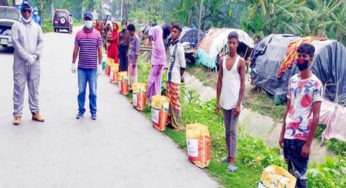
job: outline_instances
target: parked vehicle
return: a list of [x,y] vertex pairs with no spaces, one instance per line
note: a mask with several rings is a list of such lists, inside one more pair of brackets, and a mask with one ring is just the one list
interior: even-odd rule
[[11,31],[12,25],[20,20],[21,16],[18,10],[14,7],[4,6],[0,6],[0,45],[2,45],[4,47],[13,47],[12,40],[12,35]]
[[73,29],[73,18],[71,14],[70,14],[68,10],[64,9],[57,9],[54,14],[53,21],[54,32],[59,32],[62,30],[66,30],[70,33],[72,33]]

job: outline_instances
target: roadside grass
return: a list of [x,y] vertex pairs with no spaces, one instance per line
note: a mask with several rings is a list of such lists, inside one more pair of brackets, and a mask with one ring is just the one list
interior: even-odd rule
[[74,27],[83,26],[84,25],[83,20],[73,20],[73,25]]
[[275,121],[282,121],[282,119],[286,110],[286,105],[275,105],[274,100],[271,96],[270,96],[264,91],[259,88],[255,87],[256,88],[249,89],[245,95],[244,104],[245,107],[252,110],[264,115],[271,117]]
[[45,23],[41,26],[43,33],[53,32],[53,25],[51,20],[47,21],[45,21]]
[[[270,117],[275,121],[278,122],[282,121],[286,108],[286,105],[275,105],[274,98],[265,91],[260,88],[256,87],[247,87],[245,91],[243,103],[245,108],[247,108],[251,110]],[[202,65],[198,64],[194,66],[188,66],[187,71],[191,74],[198,78],[205,86],[211,86],[212,88],[216,88],[217,80],[217,73],[212,72],[208,72],[206,68]],[[328,149],[338,155],[346,156],[346,142],[341,141],[334,139],[329,140],[325,140],[323,145],[326,145]],[[315,137],[321,139],[321,135],[324,129],[325,129],[325,125],[319,125]]]
[[[287,166],[282,156],[279,156],[279,147],[270,148],[266,147],[262,139],[250,136],[239,125],[238,136],[238,146],[237,163],[239,170],[233,174],[226,171],[227,165],[217,161],[227,155],[225,147],[224,125],[222,115],[217,116],[214,111],[216,103],[215,99],[205,102],[201,101],[195,91],[188,90],[183,83],[181,86],[181,95],[183,115],[183,125],[194,123],[201,123],[207,125],[209,130],[211,142],[211,160],[209,166],[205,169],[208,173],[219,181],[223,186],[240,188],[257,187],[263,170],[267,166],[275,164],[282,167],[286,168]],[[312,187],[345,187],[346,164],[344,156],[338,156],[334,159],[330,158],[326,158],[326,162],[322,164],[310,164],[308,172],[308,184]],[[182,149],[186,152],[186,142],[185,131],[177,132],[169,128],[162,132],[169,137]],[[148,77],[150,70],[150,64],[145,62],[142,58],[139,58],[138,77],[139,82],[147,83]],[[148,102],[143,114],[149,119],[151,119],[151,110],[150,105]],[[133,99],[130,93],[128,96],[129,102]],[[165,77],[162,82],[165,83]]]
[[[50,21],[45,21],[45,23],[41,26],[43,33],[53,32],[54,29],[53,26],[52,20],[48,20]],[[75,27],[82,26],[84,24],[83,21],[75,20],[74,19],[73,26]]]
[[[274,99],[270,96],[264,91],[256,87],[251,89],[247,89],[250,87],[246,87],[244,99],[244,106],[247,108],[260,113],[260,114],[265,115],[272,117],[276,121],[280,121],[285,113],[286,105],[275,105]],[[202,82],[204,86],[209,86],[215,89],[217,85],[218,73],[210,71],[201,64],[197,64],[195,65],[189,65],[186,70],[186,71],[197,78]]]
[[[267,165],[275,163],[281,166],[285,166],[283,158],[278,155],[278,148],[267,150],[262,140],[253,138],[240,129],[238,148],[238,162],[239,170],[235,173],[230,173],[226,171],[227,165],[219,162],[219,159],[227,155],[226,153],[224,137],[224,125],[222,116],[215,115],[214,108],[217,100],[213,100],[209,102],[202,103],[194,91],[187,91],[186,87],[182,84],[181,91],[181,95],[183,114],[183,124],[185,125],[191,123],[201,123],[209,126],[209,130],[211,139],[211,160],[209,165],[205,170],[212,176],[213,176],[226,187],[257,187],[263,168]],[[186,151],[186,140],[185,131],[178,132],[168,128],[163,133],[170,137],[182,150]],[[150,64],[145,62],[142,58],[139,58],[138,75],[138,82],[147,83],[148,77],[150,70]],[[148,119],[151,119],[151,109],[149,104],[148,104],[143,112]],[[275,153],[274,157],[268,155],[263,156],[262,151],[263,147],[267,153]],[[165,73],[163,79],[165,83]],[[250,152],[241,152],[243,151],[252,151]],[[268,162],[261,163],[266,160]],[[128,95],[129,99],[132,97]]]
[[[341,155],[346,156],[346,142],[340,141],[341,140],[331,139],[329,140],[325,139],[323,144],[327,146],[328,149],[334,152],[338,155]],[[325,130],[326,126],[327,125],[320,124],[317,129],[315,138],[316,137],[320,139],[322,139],[322,132]]]
[[202,82],[204,86],[209,86],[213,88],[216,88],[218,75],[217,74],[217,73],[210,71],[204,67],[204,66],[200,64],[195,64],[197,65],[188,65],[186,69],[186,71],[190,73],[190,74],[195,76]]

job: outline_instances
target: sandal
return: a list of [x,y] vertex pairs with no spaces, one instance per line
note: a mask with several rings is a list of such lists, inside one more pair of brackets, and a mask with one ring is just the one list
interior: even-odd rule
[[232,172],[234,172],[238,170],[238,167],[236,166],[234,166],[230,164],[227,168],[227,171]]

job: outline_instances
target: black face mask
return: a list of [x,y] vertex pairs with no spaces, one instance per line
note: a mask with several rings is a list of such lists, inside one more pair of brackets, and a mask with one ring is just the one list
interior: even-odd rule
[[297,65],[299,70],[302,71],[308,68],[309,64],[309,60],[299,59],[297,61]]

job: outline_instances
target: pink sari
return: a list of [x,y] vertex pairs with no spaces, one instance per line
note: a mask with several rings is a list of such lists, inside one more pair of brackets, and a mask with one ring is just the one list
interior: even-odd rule
[[153,29],[153,34],[154,46],[152,51],[151,62],[152,66],[150,72],[148,83],[148,87],[147,94],[149,101],[151,101],[151,97],[155,95],[161,95],[161,84],[162,80],[163,68],[166,62],[166,55],[163,40],[163,31],[161,27],[156,25]]

